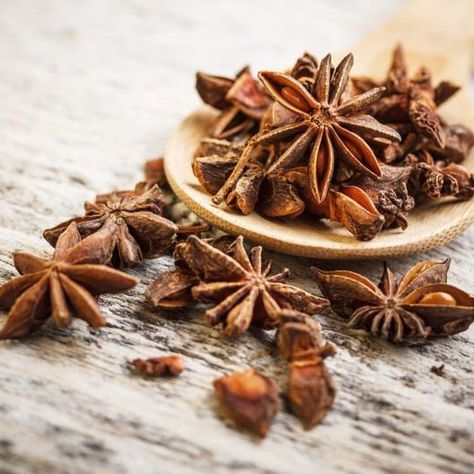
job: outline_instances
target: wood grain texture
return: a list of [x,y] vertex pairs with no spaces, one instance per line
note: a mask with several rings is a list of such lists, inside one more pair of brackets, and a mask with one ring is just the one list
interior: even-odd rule
[[[77,321],[69,330],[48,328],[26,341],[0,343],[0,473],[155,473],[218,472],[229,473],[370,472],[471,473],[474,462],[474,377],[472,367],[474,352],[474,330],[420,347],[396,347],[345,327],[344,323],[328,314],[320,317],[327,338],[340,346],[336,357],[328,361],[339,389],[334,408],[321,426],[306,433],[288,413],[279,414],[268,439],[261,442],[226,427],[215,413],[211,383],[216,376],[252,365],[284,383],[285,365],[272,355],[271,335],[250,334],[230,341],[204,325],[198,311],[178,313],[152,312],[143,301],[144,286],[171,266],[171,259],[165,257],[146,263],[133,271],[143,282],[129,293],[100,299],[110,324],[100,330],[92,331]],[[14,275],[11,251],[50,252],[48,244],[41,239],[41,230],[81,211],[82,200],[93,198],[95,193],[128,186],[141,176],[141,162],[162,152],[165,139],[180,120],[200,104],[193,89],[195,69],[231,75],[248,61],[255,67],[285,66],[305,48],[318,54],[347,47],[397,8],[398,2],[385,2],[375,8],[370,1],[326,3],[273,1],[255,2],[166,1],[152,2],[117,0],[52,1],[0,0],[0,200],[0,282]],[[474,232],[473,228],[447,246],[420,256],[390,261],[399,273],[419,259],[453,257],[451,281],[473,292],[472,260]],[[127,374],[126,360],[172,353],[184,354],[187,369],[175,380],[151,381]],[[309,260],[271,254],[279,267],[292,266],[292,282],[315,292],[308,270]],[[381,273],[381,262],[322,263],[325,268],[349,267],[375,278]],[[445,378],[431,374],[430,367],[445,363]]]

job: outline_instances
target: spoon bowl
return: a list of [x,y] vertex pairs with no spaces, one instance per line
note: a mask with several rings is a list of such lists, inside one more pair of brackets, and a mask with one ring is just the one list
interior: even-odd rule
[[[247,216],[239,214],[226,207],[213,205],[210,195],[205,192],[192,172],[191,161],[197,146],[208,130],[217,113],[210,108],[203,107],[190,115],[181,123],[168,142],[165,155],[165,171],[170,185],[179,198],[198,216],[222,230],[235,235],[239,234],[270,249],[294,255],[328,259],[358,259],[395,257],[428,250],[447,243],[466,230],[474,220],[474,201],[441,200],[417,206],[408,218],[409,225],[405,231],[398,229],[386,230],[369,242],[359,242],[341,225],[307,218],[285,219],[269,219],[255,212]],[[419,66],[426,65],[432,72],[434,81],[450,79],[465,87],[469,82],[471,51],[471,40],[468,36],[474,28],[459,28],[469,17],[472,21],[469,0],[461,0],[448,12],[435,12],[428,0],[416,0],[409,3],[401,12],[378,31],[373,33],[352,48],[355,58],[354,75],[365,75],[381,78],[387,69],[393,47],[401,40],[405,49],[410,70],[415,71]],[[440,114],[452,123],[461,123],[474,129],[474,110],[465,88],[440,108]],[[474,153],[463,164],[474,170]]]

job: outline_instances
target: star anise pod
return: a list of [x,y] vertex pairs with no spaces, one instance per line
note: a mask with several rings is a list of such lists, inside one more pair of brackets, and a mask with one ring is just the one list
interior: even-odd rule
[[331,343],[325,343],[322,336],[321,325],[306,314],[290,310],[283,310],[280,316],[281,322],[277,337],[277,342],[281,355],[288,359],[288,396],[292,410],[301,420],[305,428],[309,429],[320,423],[327,413],[333,403],[336,390],[333,382],[324,362],[325,358],[335,353],[335,346]]
[[[287,283],[290,271],[286,269],[279,273],[271,275],[271,262],[262,263],[262,247],[253,247],[248,255],[243,243],[243,239],[240,235],[229,248],[227,253],[194,236],[190,236],[185,243],[178,245],[175,250],[175,258],[181,265],[177,272],[189,271],[199,279],[199,283],[191,288],[187,287],[186,291],[191,290],[193,297],[197,300],[215,305],[204,313],[207,321],[212,326],[223,323],[226,335],[237,335],[243,333],[252,325],[268,329],[279,326],[279,312],[284,308],[296,309],[311,314],[328,305],[327,301]],[[149,302],[153,305],[158,300],[154,296],[155,292],[166,293],[169,284],[161,278],[157,282],[153,282],[147,292]]]
[[415,204],[413,197],[409,194],[407,186],[411,173],[411,167],[392,166],[381,164],[382,175],[380,179],[374,180],[373,178],[359,174],[355,175],[343,184],[340,188],[355,187],[363,191],[379,212],[384,218],[383,228],[399,227],[403,230],[407,228],[408,223],[407,218],[408,213],[414,208]]
[[446,283],[448,270],[450,261],[440,262],[420,262],[409,270],[403,277],[397,280],[386,264],[380,284],[377,286],[364,276],[350,271],[323,271],[313,267],[316,280],[323,294],[330,300],[332,308],[336,313],[349,320],[349,326],[357,328],[365,328],[373,334],[394,342],[400,342],[406,340],[422,340],[429,337],[450,335],[465,331],[474,320],[474,298],[456,287]]
[[137,264],[144,258],[154,258],[164,253],[174,242],[178,229],[174,223],[162,216],[163,209],[162,192],[156,185],[141,194],[128,191],[99,195],[95,203],[85,202],[85,215],[81,217],[76,217],[44,231],[43,237],[54,246],[62,232],[68,227],[71,222],[75,222],[81,235],[86,236],[95,232],[107,225],[114,230],[114,241],[115,245],[113,263],[117,265],[129,266]]
[[84,320],[92,327],[96,328],[106,324],[105,317],[101,314],[94,296],[104,293],[114,293],[126,291],[137,284],[138,279],[105,265],[111,258],[114,242],[114,232],[110,225],[105,225],[101,230],[82,240],[76,224],[72,222],[58,238],[52,260],[40,258],[31,254],[18,252],[14,254],[14,264],[21,276],[14,278],[0,287],[0,308],[9,309],[8,319],[0,332],[0,339],[19,338],[26,336],[38,329],[51,317],[60,328],[70,325],[74,315]]
[[244,172],[256,147],[262,144],[275,143],[292,137],[291,143],[266,171],[268,174],[281,173],[297,165],[304,165],[308,167],[311,196],[316,203],[322,202],[327,194],[339,161],[344,162],[347,167],[353,170],[376,177],[380,177],[380,166],[371,148],[362,136],[368,139],[381,137],[391,140],[400,140],[398,133],[364,113],[368,108],[382,96],[385,88],[375,88],[341,104],[341,96],[346,86],[354,58],[349,53],[333,72],[331,65],[331,58],[328,54],[321,62],[312,92],[308,91],[304,85],[290,75],[276,72],[260,72],[259,77],[269,94],[281,105],[295,114],[297,120],[291,123],[264,130],[251,137],[231,174],[217,194],[213,198],[213,202],[219,204],[224,201]]
[[410,153],[406,158],[405,164],[410,165],[412,170],[411,176],[413,185],[416,191],[431,199],[438,199],[449,196],[461,199],[471,199],[474,195],[474,175],[467,168],[460,164],[452,163],[445,166],[435,161],[430,153],[426,151],[421,151],[415,155]]
[[409,76],[404,52],[401,45],[397,45],[394,50],[391,64],[385,80],[381,83],[367,79],[354,79],[356,90],[361,91],[377,86],[386,86],[386,91],[382,99],[370,107],[370,112],[380,121],[387,124],[399,123],[412,125],[416,131],[430,140],[439,147],[443,148],[445,144],[445,134],[440,117],[437,112],[437,107],[448,99],[461,88],[453,83],[442,81],[437,87],[433,87],[430,73],[427,68],[423,67],[411,78]]
[[249,132],[253,129],[258,128],[258,124],[272,101],[264,94],[260,85],[251,74],[247,66],[239,72],[235,79],[211,75],[200,72],[196,74],[196,88],[200,96],[205,103],[221,111],[210,131],[210,135],[215,138],[225,138],[229,139],[241,136],[244,132]]
[[213,384],[221,413],[225,419],[238,426],[251,430],[263,438],[267,435],[272,421],[280,409],[281,403],[278,393],[278,388],[275,381],[251,369],[241,372],[235,372],[214,380]]

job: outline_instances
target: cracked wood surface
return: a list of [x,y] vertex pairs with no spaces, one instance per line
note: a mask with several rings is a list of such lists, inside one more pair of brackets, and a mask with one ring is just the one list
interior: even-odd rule
[[[253,366],[284,383],[286,365],[274,356],[270,335],[252,333],[231,341],[222,337],[219,330],[206,328],[198,311],[152,312],[143,301],[144,286],[173,265],[169,256],[145,263],[131,272],[143,281],[129,293],[100,298],[109,324],[100,330],[91,330],[77,320],[70,329],[47,328],[25,341],[0,343],[0,472],[115,473],[222,472],[226,473],[373,472],[468,473],[474,470],[474,328],[449,339],[436,340],[420,347],[398,347],[374,339],[360,331],[347,329],[342,321],[328,314],[320,317],[327,339],[339,345],[338,354],[327,362],[339,389],[335,405],[321,426],[307,433],[289,413],[279,413],[268,438],[262,442],[227,427],[216,415],[211,380],[227,372]],[[161,153],[166,138],[179,121],[200,103],[193,87],[195,69],[230,75],[248,62],[255,68],[284,68],[306,48],[320,55],[326,51],[344,49],[397,9],[399,2],[395,0],[374,7],[369,0],[318,3],[307,1],[228,2],[89,0],[81,2],[53,0],[0,0],[0,282],[15,275],[10,252],[17,250],[38,253],[51,251],[40,231],[81,211],[82,202],[97,193],[130,186],[140,177],[143,160]],[[453,257],[450,281],[472,292],[474,285],[472,266],[474,227],[448,246],[426,254],[390,261],[396,272],[403,272],[420,259]],[[184,354],[186,368],[179,378],[171,380],[148,380],[128,374],[126,360],[170,353]],[[315,292],[306,260],[271,254],[278,267],[292,267],[292,282]],[[324,263],[323,268],[347,267],[377,278],[382,270],[381,262]],[[445,363],[445,377],[436,376],[430,369]]]

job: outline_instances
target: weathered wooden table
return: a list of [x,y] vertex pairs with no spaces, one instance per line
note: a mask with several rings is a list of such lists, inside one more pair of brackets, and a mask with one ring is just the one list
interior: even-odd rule
[[[327,338],[340,346],[335,358],[327,361],[339,388],[335,406],[321,426],[310,432],[303,431],[297,420],[287,413],[279,414],[269,437],[261,442],[225,426],[215,413],[211,382],[216,376],[251,365],[283,381],[286,365],[275,362],[270,342],[250,334],[231,341],[205,326],[198,312],[183,312],[173,318],[164,312],[152,312],[143,301],[144,286],[173,264],[168,256],[146,263],[132,272],[141,277],[143,283],[126,295],[102,298],[109,325],[94,332],[78,321],[68,330],[49,328],[25,341],[0,343],[0,472],[90,473],[275,472],[466,472],[474,472],[474,329],[448,339],[431,342],[421,347],[398,347],[374,339],[360,331],[348,330],[338,318],[321,317]],[[332,2],[246,1],[232,2],[89,0],[81,2],[53,0],[0,0],[0,282],[16,274],[11,261],[11,251],[51,252],[40,231],[80,211],[82,202],[96,193],[131,186],[141,175],[141,162],[162,152],[165,139],[179,120],[200,103],[193,88],[196,69],[230,75],[248,62],[256,68],[284,68],[305,48],[318,54],[346,47],[399,7],[396,0],[373,6],[371,0]],[[390,262],[399,273],[420,259],[453,257],[451,281],[473,292],[472,254],[474,250],[474,228],[448,246],[429,253]],[[159,381],[130,376],[125,366],[128,359],[171,353],[184,354],[187,368],[179,379]],[[292,267],[294,281],[310,291],[316,291],[308,273],[309,261],[272,254],[278,265]],[[381,273],[381,262],[325,263],[325,268],[348,267],[375,277]],[[429,372],[432,366],[445,364],[444,378]]]

